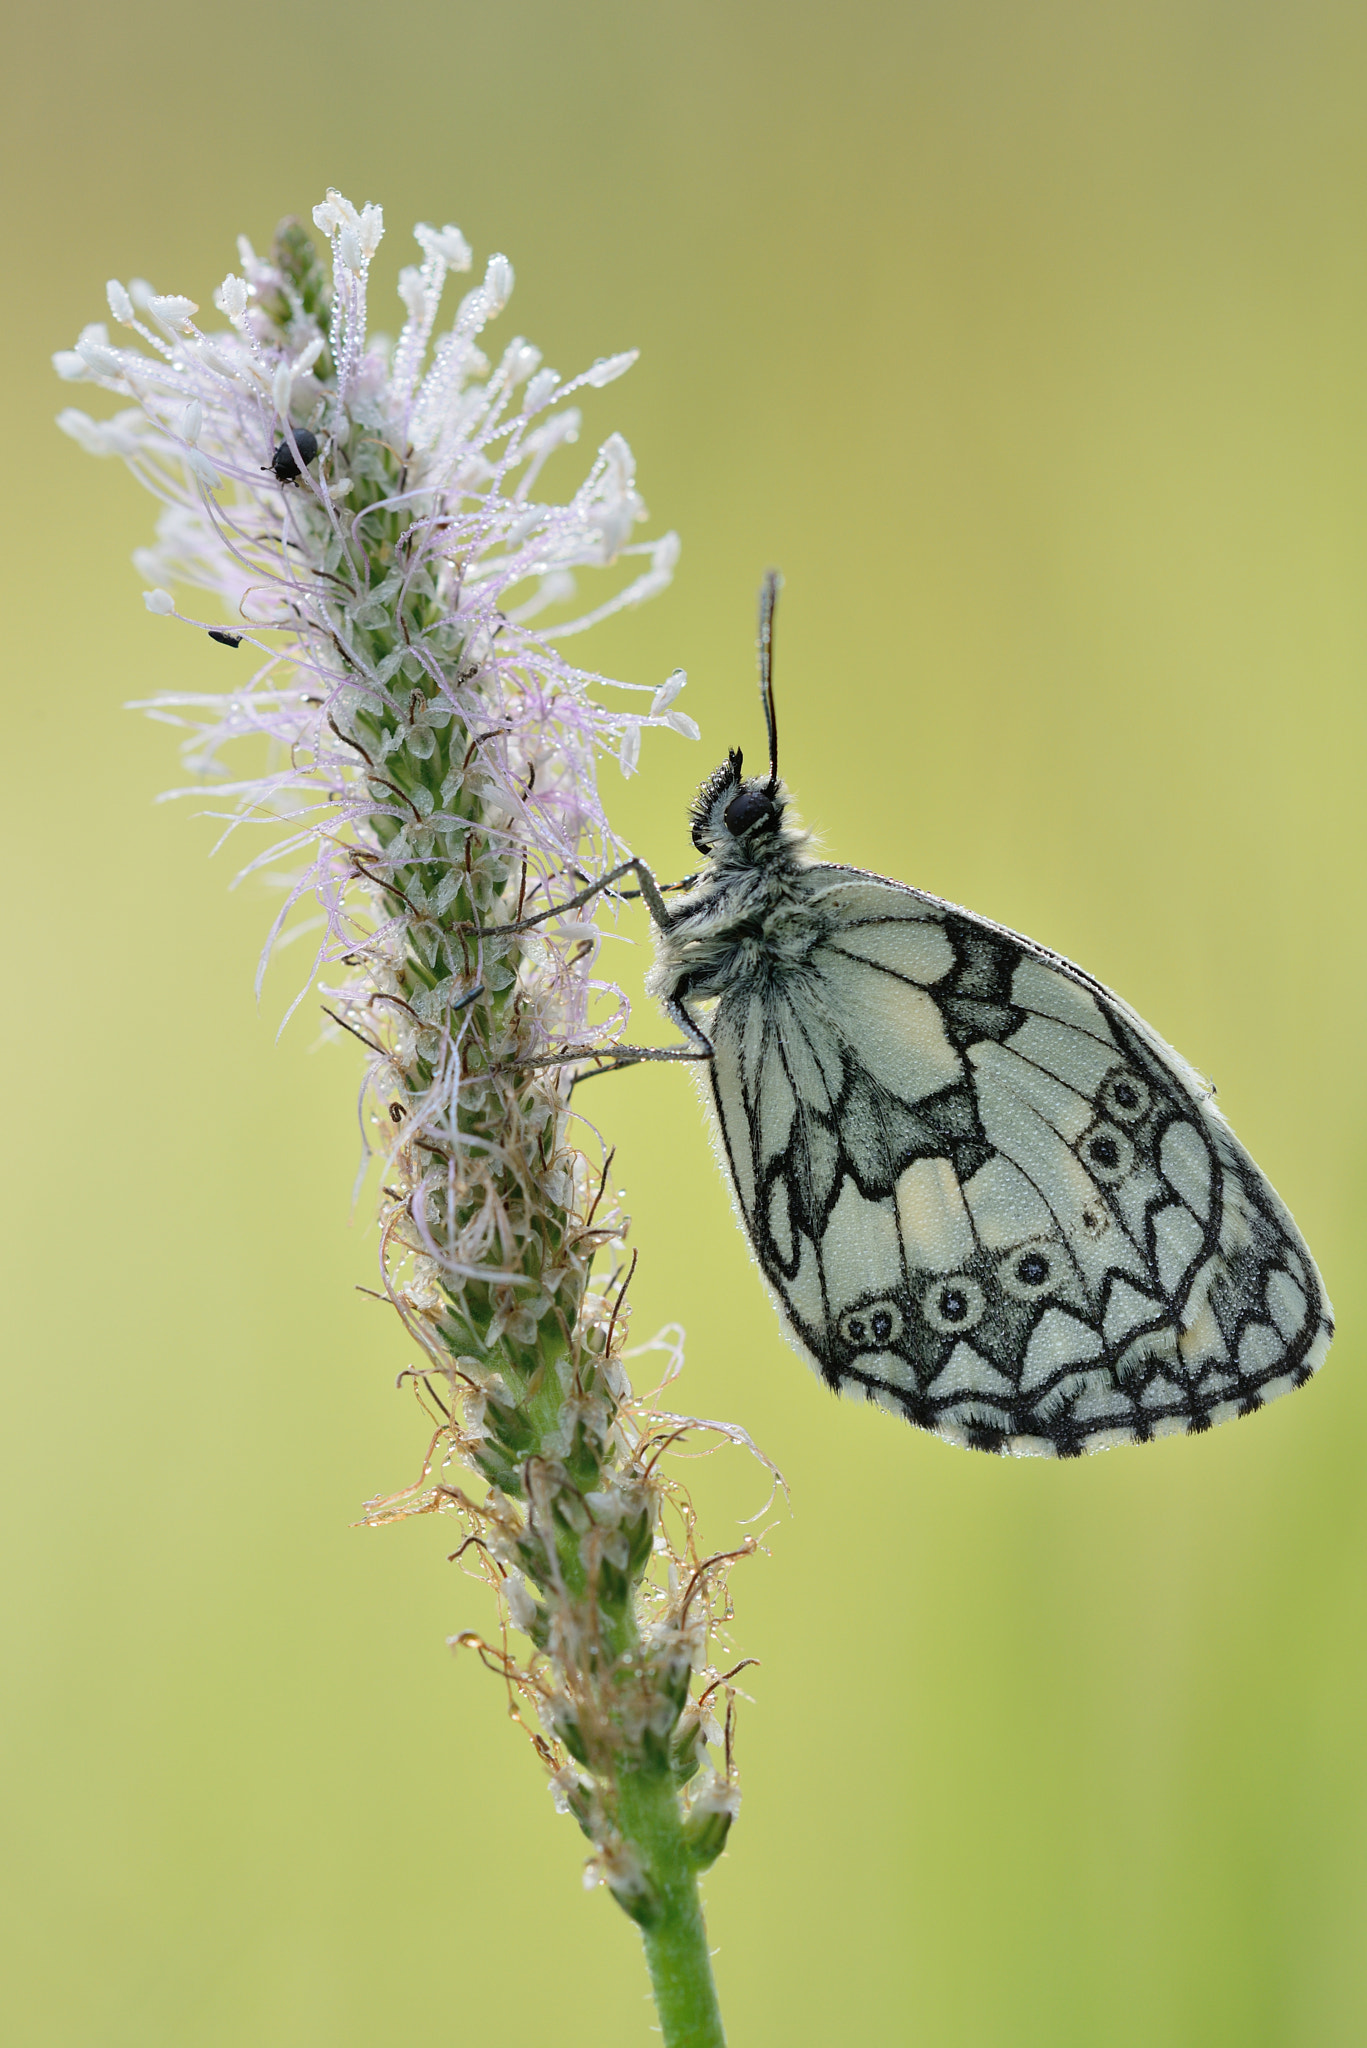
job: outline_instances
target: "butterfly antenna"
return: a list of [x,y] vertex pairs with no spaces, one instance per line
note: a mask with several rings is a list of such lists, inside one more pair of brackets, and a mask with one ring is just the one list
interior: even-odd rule
[[761,589],[759,604],[759,673],[760,691],[768,735],[770,774],[768,789],[772,796],[779,783],[777,730],[772,671],[773,625],[778,593],[782,583],[782,576],[775,569],[766,573]]

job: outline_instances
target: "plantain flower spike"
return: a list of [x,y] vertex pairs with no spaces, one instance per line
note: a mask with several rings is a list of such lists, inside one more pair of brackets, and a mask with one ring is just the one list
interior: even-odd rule
[[[448,280],[471,271],[471,248],[455,226],[415,229],[420,260],[399,273],[404,317],[396,341],[370,334],[367,291],[384,217],[333,192],[313,211],[331,257],[297,220],[282,223],[268,257],[239,242],[239,263],[214,294],[219,320],[138,280],[106,289],[112,325],[98,321],[54,361],[67,382],[94,384],[122,403],[100,420],[72,408],[58,424],[89,453],[119,457],[161,502],[155,544],[136,553],[146,606],[199,632],[243,672],[214,693],[173,693],[146,707],[185,730],[185,759],[230,809],[231,831],[265,831],[250,868],[271,868],[283,885],[262,967],[274,944],[312,928],[330,1032],[365,1047],[362,1126],[378,1165],[382,1284],[417,1353],[406,1375],[427,1411],[430,1444],[417,1482],[369,1504],[376,1525],[411,1513],[449,1512],[460,1526],[458,1556],[494,1588],[502,1614],[491,1640],[468,1631],[452,1639],[477,1651],[512,1687],[558,1808],[573,1815],[592,1845],[589,1878],[606,1883],[643,1933],[666,2042],[721,2042],[696,1874],[722,1851],[739,1799],[730,1754],[736,1666],[719,1672],[729,1568],[756,1540],[706,1556],[685,1493],[660,1454],[684,1434],[748,1443],[742,1431],[661,1411],[633,1394],[623,1359],[630,1324],[624,1223],[602,1138],[570,1108],[574,1073],[611,1061],[628,1009],[621,992],[599,976],[596,905],[526,927],[623,858],[596,787],[599,759],[637,771],[645,730],[698,735],[676,707],[680,671],[652,692],[572,666],[559,645],[622,607],[639,604],[670,581],[678,543],[632,539],[645,518],[630,449],[618,435],[605,440],[574,490],[553,499],[543,490],[547,462],[578,438],[578,395],[612,383],[633,361],[629,352],[565,380],[515,336],[496,356],[484,352],[513,289],[513,266],[497,254],[441,325]],[[603,591],[584,607],[576,577],[601,571]],[[654,1346],[678,1364],[678,1332]]]

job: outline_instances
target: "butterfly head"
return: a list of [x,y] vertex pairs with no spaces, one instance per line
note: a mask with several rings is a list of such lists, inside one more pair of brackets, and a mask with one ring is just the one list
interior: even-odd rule
[[776,777],[746,778],[743,773],[743,755],[735,748],[699,791],[691,813],[692,840],[698,851],[725,864],[762,864],[786,847],[790,836],[782,829],[788,797]]

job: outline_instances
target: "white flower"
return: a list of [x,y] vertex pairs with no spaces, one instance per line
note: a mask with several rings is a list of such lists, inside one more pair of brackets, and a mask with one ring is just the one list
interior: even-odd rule
[[[267,773],[228,781],[244,821],[283,820],[286,852],[312,844],[312,865],[292,878],[277,933],[297,901],[313,892],[324,914],[318,966],[354,965],[330,998],[338,1014],[387,1050],[385,1074],[408,1073],[407,1145],[428,1129],[442,1154],[464,1155],[451,1095],[473,1102],[486,1085],[452,1054],[474,1026],[467,991],[525,990],[503,1057],[586,1040],[594,942],[548,936],[534,948],[537,970],[452,936],[452,923],[509,915],[500,901],[539,907],[621,854],[596,797],[595,757],[609,753],[634,774],[646,723],[697,735],[674,701],[685,680],[678,670],[639,714],[603,705],[600,682],[569,665],[552,644],[668,584],[678,540],[633,541],[644,511],[627,442],[610,434],[576,490],[557,503],[539,488],[546,461],[575,437],[580,417],[565,397],[612,381],[635,359],[621,353],[566,382],[519,336],[492,362],[476,345],[513,290],[512,264],[496,255],[442,332],[439,313],[448,272],[470,269],[470,247],[455,226],[416,228],[421,260],[399,280],[406,318],[390,351],[368,344],[367,272],[384,229],[382,212],[330,191],[313,218],[332,243],[330,277],[302,227],[287,225],[268,259],[245,243],[215,299],[229,326],[206,332],[192,300],[113,280],[106,297],[131,342],[116,346],[104,321],[90,324],[57,366],[129,401],[106,422],[68,408],[59,424],[89,452],[119,455],[162,502],[156,544],[136,553],[149,612],[185,616],[170,593],[189,584],[211,593],[233,630],[202,622],[242,658],[238,634],[271,635],[266,663],[229,692],[167,699],[162,710],[193,728],[188,757],[199,774],[227,775],[227,743],[255,736],[278,750]],[[523,1258],[496,1215],[479,1210],[454,1234],[424,1182],[407,1208],[419,1255],[460,1289],[470,1270],[519,1270]],[[645,558],[594,607],[537,634],[530,619],[572,601],[576,573]],[[529,1342],[538,1321],[535,1294],[514,1286],[494,1321]],[[548,1106],[564,1105],[564,1078],[549,1068],[538,1086]],[[413,1059],[433,1068],[433,1078],[415,1089]],[[564,1179],[548,1159],[544,1187]]]
[[[312,217],[330,242],[330,276],[303,226],[285,223],[268,258],[244,241],[214,300],[226,328],[202,329],[193,300],[111,280],[107,305],[128,346],[97,321],[54,364],[65,381],[95,383],[123,404],[102,422],[69,407],[58,423],[88,453],[119,456],[161,502],[155,545],[135,552],[146,608],[211,635],[243,673],[227,690],[160,697],[153,709],[190,729],[186,755],[198,777],[215,777],[239,827],[275,830],[250,867],[293,861],[272,942],[310,896],[321,928],[314,971],[328,973],[327,1013],[368,1047],[364,1127],[380,1163],[383,1284],[428,1363],[412,1370],[446,1450],[488,1483],[480,1504],[426,1470],[414,1493],[375,1505],[371,1519],[458,1503],[484,1569],[554,1675],[528,1665],[514,1682],[545,1699],[550,1739],[590,1762],[555,1770],[556,1791],[599,1845],[601,1873],[635,1911],[652,1882],[618,1824],[619,1767],[671,1742],[719,1595],[721,1559],[698,1560],[686,1516],[683,1553],[656,1556],[663,1478],[621,1362],[630,1310],[620,1269],[606,1292],[594,1261],[619,1246],[625,1222],[605,1195],[607,1168],[576,1145],[568,1097],[576,1047],[609,1051],[628,1014],[624,996],[594,977],[602,899],[526,927],[621,859],[596,788],[600,757],[636,773],[647,726],[697,733],[675,702],[686,678],[677,670],[637,713],[603,703],[605,679],[573,667],[555,644],[670,582],[678,538],[633,539],[645,515],[630,447],[610,434],[568,496],[550,497],[541,475],[580,431],[574,393],[610,384],[635,358],[612,355],[565,381],[522,336],[487,357],[481,343],[514,288],[512,264],[496,254],[441,328],[447,274],[470,269],[471,251],[455,226],[415,230],[422,261],[400,275],[404,321],[392,347],[368,339],[368,276],[384,217],[331,191]],[[572,605],[577,573],[615,570],[600,602],[538,633],[530,622]],[[694,1863],[718,1852],[728,1815],[718,1802],[690,1839]],[[568,1582],[559,1529],[578,1543],[584,1590]],[[186,586],[211,594],[213,618],[187,619]],[[258,753],[243,775],[226,756],[242,740]],[[622,1640],[620,1670],[601,1646]]]

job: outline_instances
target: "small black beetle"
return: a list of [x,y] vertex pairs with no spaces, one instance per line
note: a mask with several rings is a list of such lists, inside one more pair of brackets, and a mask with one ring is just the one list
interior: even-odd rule
[[[276,448],[268,466],[281,485],[295,480],[303,473],[288,441],[282,441]],[[304,428],[295,428],[294,435],[299,457],[304,465],[312,462],[318,451],[318,440],[312,432]]]
[[231,648],[237,648],[241,643],[242,635],[223,630],[209,629],[208,636],[211,640]]

